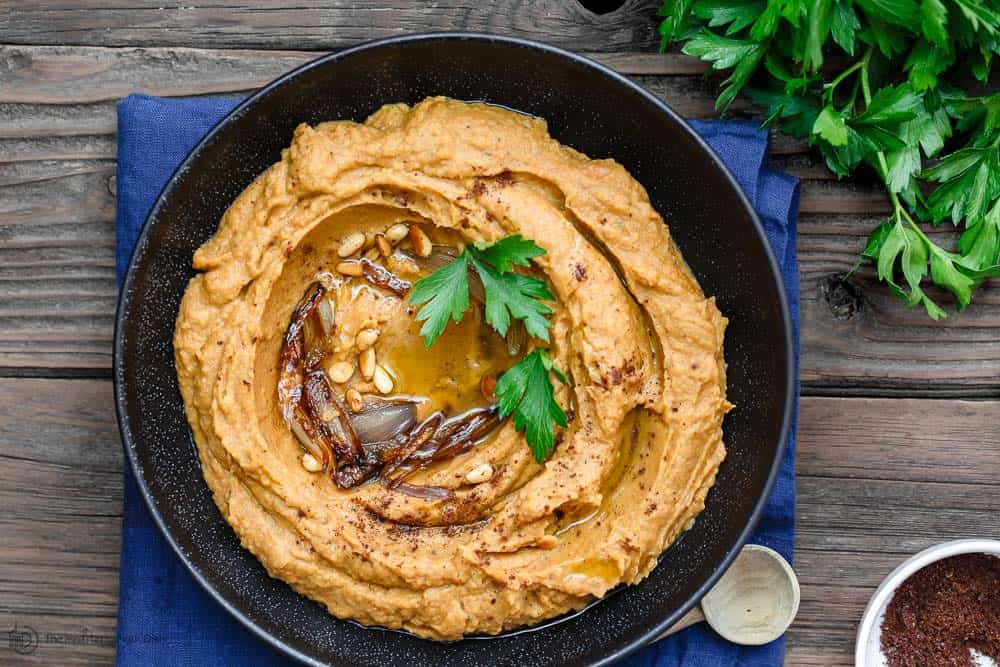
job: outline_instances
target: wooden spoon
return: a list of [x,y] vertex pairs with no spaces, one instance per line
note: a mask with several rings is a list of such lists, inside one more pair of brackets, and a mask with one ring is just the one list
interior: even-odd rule
[[745,645],[761,645],[775,640],[787,630],[796,615],[800,599],[799,585],[793,569],[781,555],[769,548],[757,545],[746,545],[731,566],[716,584],[688,614],[657,638],[658,640],[704,620],[722,637],[734,643]]

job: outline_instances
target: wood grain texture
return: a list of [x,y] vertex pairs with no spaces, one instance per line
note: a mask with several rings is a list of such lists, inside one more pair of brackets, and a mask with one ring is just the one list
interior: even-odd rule
[[[910,554],[940,541],[962,537],[1000,535],[1000,521],[995,502],[1000,490],[1000,457],[994,449],[1000,404],[986,401],[826,398],[802,399],[798,445],[798,507],[795,567],[801,581],[803,597],[799,615],[789,634],[787,665],[849,665],[856,626],[868,598],[883,577]],[[110,661],[115,647],[106,639],[114,635],[121,507],[120,448],[113,416],[111,382],[100,380],[0,379],[0,530],[0,631],[27,625],[51,642],[42,642],[34,655],[19,660],[50,664],[90,664]],[[0,641],[0,663],[9,665],[16,656]],[[93,637],[91,643],[79,643],[84,629]]]
[[801,400],[797,457],[796,569],[804,592],[798,617],[790,632],[786,665],[852,665],[856,626],[872,592],[891,570],[913,553],[946,540],[974,537],[1000,538],[1000,516],[996,505],[1000,492],[1000,454],[996,446],[1000,403],[990,401],[815,398]]
[[[114,214],[115,101],[133,90],[158,95],[240,95],[316,55],[303,51],[207,50],[184,48],[124,48],[0,46],[0,261],[0,373],[107,375],[110,367],[110,343],[116,287],[113,278]],[[1000,344],[993,332],[1000,323],[1000,292],[989,284],[976,295],[976,303],[961,317],[933,323],[919,310],[906,310],[864,269],[845,284],[835,279],[850,268],[868,233],[889,207],[874,183],[833,181],[822,163],[802,142],[775,136],[772,162],[802,179],[799,255],[802,281],[802,379],[805,392],[1000,396]],[[597,56],[628,74],[689,117],[713,117],[712,94],[716,83],[696,75],[702,65],[684,57],[630,52]]]
[[653,50],[659,43],[656,13],[658,0],[628,0],[616,11],[598,16],[572,0],[546,0],[527,2],[520,0],[443,0],[431,3],[396,0],[374,3],[345,0],[299,0],[293,7],[276,0],[257,1],[217,0],[208,4],[151,0],[131,0],[127,2],[43,0],[0,2],[0,15],[4,16],[0,42],[27,44],[55,44],[119,46],[187,46],[211,48],[286,48],[290,43],[309,50],[340,48],[373,39],[430,31],[473,31],[538,39],[579,51]]
[[[81,665],[109,663],[113,657],[117,607],[117,568],[120,543],[122,489],[121,468],[122,457],[113,409],[110,381],[71,380],[0,379],[0,579],[0,663],[7,665],[24,663]],[[33,632],[38,644],[33,653],[23,656],[12,651],[7,633],[16,627],[22,632]]]

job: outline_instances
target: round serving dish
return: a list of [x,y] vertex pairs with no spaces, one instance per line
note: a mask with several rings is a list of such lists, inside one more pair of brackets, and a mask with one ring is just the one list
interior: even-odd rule
[[943,543],[921,551],[904,562],[895,569],[885,578],[872,596],[859,624],[856,642],[855,661],[856,667],[885,667],[887,663],[881,649],[881,625],[888,605],[898,587],[912,575],[930,564],[952,556],[974,553],[985,553],[1000,557],[1000,541],[989,539],[961,539]]
[[[121,293],[116,320],[114,370],[116,404],[123,445],[147,505],[165,537],[198,582],[248,629],[290,656],[311,664],[376,665],[534,665],[607,664],[642,646],[668,628],[701,598],[733,560],[757,523],[780,466],[791,421],[795,370],[790,315],[777,265],[752,207],[720,160],[691,129],[657,98],[617,73],[573,53],[521,39],[444,32],[377,41],[323,57],[286,74],[239,105],[194,148],[159,195],[138,239]],[[656,209],[668,220],[674,238],[707,294],[714,295],[730,323],[725,340],[730,399],[736,406],[724,423],[728,454],[696,525],[663,554],[659,567],[640,585],[622,588],[579,613],[516,632],[446,644],[339,620],[280,581],[270,578],[221,517],[204,482],[177,386],[171,339],[179,302],[191,275],[191,254],[210,236],[230,202],[261,172],[277,160],[297,124],[347,118],[360,121],[386,102],[416,102],[430,95],[485,101],[546,118],[554,138],[593,157],[614,157],[644,184]]]

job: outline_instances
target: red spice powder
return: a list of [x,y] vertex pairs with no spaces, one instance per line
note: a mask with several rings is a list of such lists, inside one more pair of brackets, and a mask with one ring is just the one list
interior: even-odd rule
[[882,624],[881,647],[890,667],[974,666],[972,649],[1000,664],[1000,558],[985,554],[965,554],[947,558],[929,565],[912,575],[898,588],[889,604]]

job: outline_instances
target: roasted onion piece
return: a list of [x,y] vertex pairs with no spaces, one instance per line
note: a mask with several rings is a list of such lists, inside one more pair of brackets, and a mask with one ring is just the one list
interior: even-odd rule
[[[495,404],[485,408],[477,408],[446,420],[441,413],[435,413],[416,429],[411,440],[401,448],[400,457],[395,464],[386,467],[383,475],[390,487],[397,485],[414,471],[427,467],[432,462],[450,459],[467,451],[500,424],[499,410]],[[436,424],[428,437],[430,424]]]
[[[317,459],[339,488],[352,488],[379,474],[387,486],[416,497],[437,500],[451,493],[445,489],[404,484],[403,480],[415,471],[466,452],[498,426],[501,420],[496,405],[475,409],[450,418],[438,411],[417,425],[417,404],[410,400],[368,396],[360,413],[347,411],[320,365],[325,353],[321,347],[314,347],[316,340],[334,331],[334,307],[322,283],[311,284],[294,310],[281,346],[278,400],[284,420],[305,451]],[[410,285],[379,265],[361,259],[367,281],[401,295],[410,289]],[[439,250],[440,256],[454,259],[455,250]],[[314,313],[317,321],[307,324]]]
[[316,308],[318,303],[325,295],[325,289],[320,283],[314,283],[307,288],[306,293],[293,311],[290,322],[285,334],[280,354],[281,365],[278,386],[278,402],[285,422],[304,448],[327,468],[333,463],[334,455],[329,443],[318,437],[314,425],[302,406],[303,388],[303,361],[304,329],[306,321]]
[[459,254],[457,250],[451,246],[439,245],[433,245],[431,253],[426,257],[422,257],[411,251],[400,250],[396,251],[405,256],[421,269],[433,272],[451,263]]
[[363,444],[386,442],[408,433],[416,423],[416,411],[417,405],[414,401],[386,399],[375,396],[366,396],[360,413],[351,414],[350,418],[355,431]]
[[454,495],[451,490],[441,487],[433,486],[415,485],[403,482],[400,482],[395,485],[395,489],[403,494],[427,500],[440,500]]
[[409,282],[397,276],[387,269],[380,265],[363,258],[361,260],[363,275],[367,281],[378,287],[390,290],[398,296],[405,296],[412,286]]

